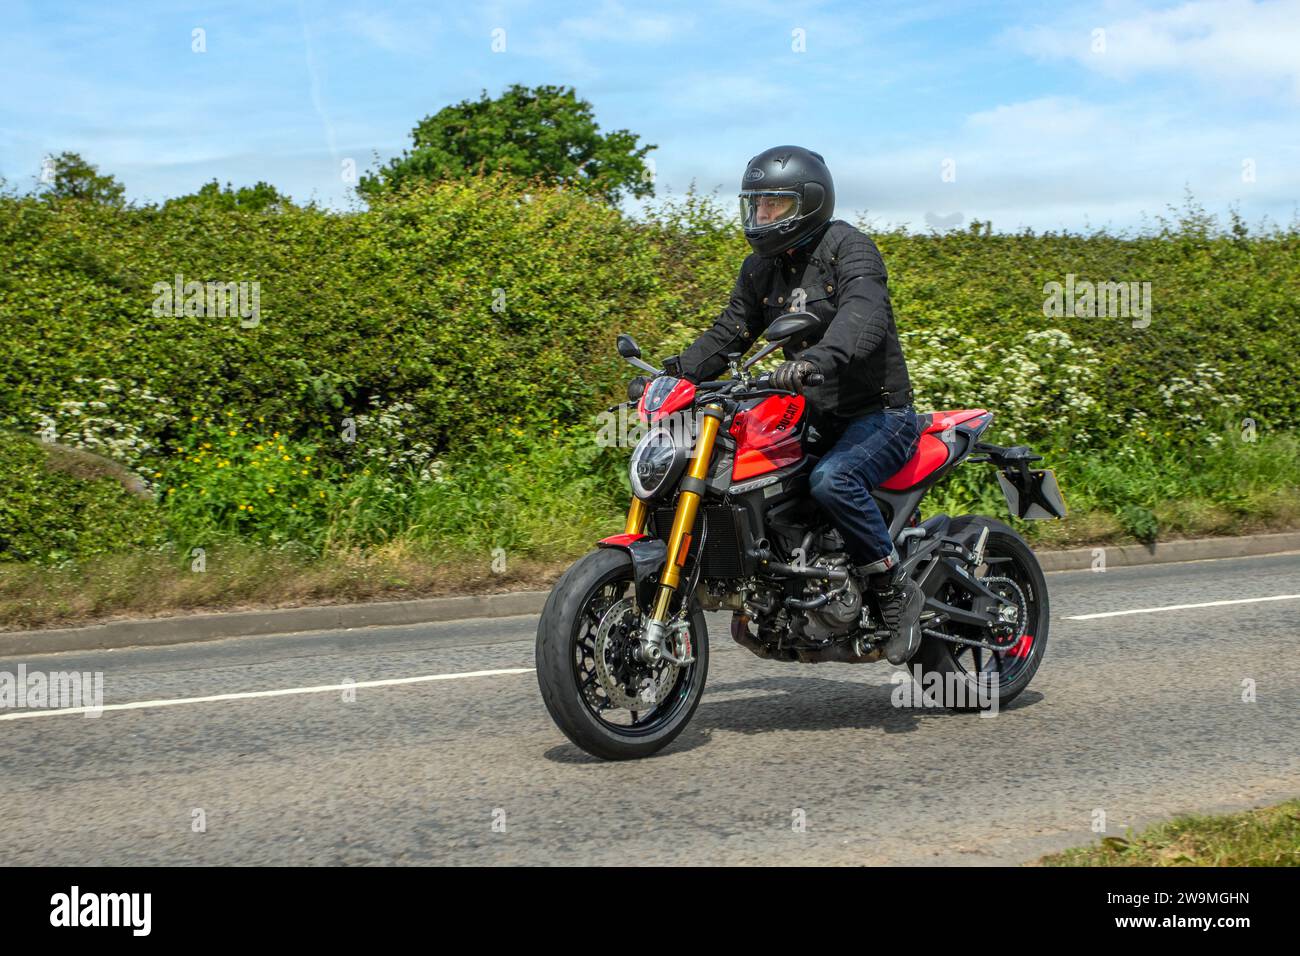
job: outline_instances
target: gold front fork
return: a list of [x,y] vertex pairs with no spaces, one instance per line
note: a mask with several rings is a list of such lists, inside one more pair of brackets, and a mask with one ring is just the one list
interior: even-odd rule
[[625,534],[640,534],[644,532],[648,510],[646,503],[634,495],[632,499],[625,525]]
[[[662,624],[667,623],[672,595],[680,583],[681,567],[685,560],[684,539],[694,524],[701,495],[695,491],[682,489],[679,493],[674,519],[667,543],[667,559],[660,576],[658,593],[650,621]],[[723,418],[722,406],[710,403],[701,409],[694,456],[687,470],[687,477],[703,482],[707,476],[717,433]]]

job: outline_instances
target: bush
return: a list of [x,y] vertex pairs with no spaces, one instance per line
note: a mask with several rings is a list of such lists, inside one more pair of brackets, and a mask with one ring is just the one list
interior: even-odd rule
[[140,482],[112,462],[74,450],[46,446],[26,436],[0,431],[0,518],[0,562],[27,561],[55,564],[102,554],[157,547],[165,541],[164,523]]

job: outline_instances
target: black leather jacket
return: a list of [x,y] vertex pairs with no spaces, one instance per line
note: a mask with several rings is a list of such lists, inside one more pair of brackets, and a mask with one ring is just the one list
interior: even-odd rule
[[729,303],[711,328],[678,356],[680,371],[697,381],[713,379],[726,367],[725,354],[748,351],[768,325],[785,312],[806,311],[821,319],[821,326],[800,342],[788,343],[783,354],[812,362],[825,377],[825,384],[805,387],[806,397],[825,423],[838,424],[882,408],[904,406],[912,403],[912,391],[893,316],[883,259],[872,239],[843,220],[831,220],[819,236],[793,252],[767,259],[754,254],[744,260]]

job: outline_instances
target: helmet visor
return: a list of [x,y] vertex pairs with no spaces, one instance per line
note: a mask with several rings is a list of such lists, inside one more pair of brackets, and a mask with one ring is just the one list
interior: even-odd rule
[[742,228],[749,234],[766,231],[783,225],[798,217],[801,203],[800,193],[793,191],[768,191],[746,190],[739,194]]

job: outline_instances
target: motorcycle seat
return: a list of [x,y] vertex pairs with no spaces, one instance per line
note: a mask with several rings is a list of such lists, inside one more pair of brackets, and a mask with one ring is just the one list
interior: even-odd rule
[[951,450],[948,444],[936,436],[940,433],[985,414],[985,409],[959,409],[924,413],[917,416],[921,431],[915,451],[907,463],[897,472],[881,483],[880,487],[887,490],[905,490],[915,487],[948,463]]
[[987,413],[985,409],[957,409],[959,410],[935,411],[918,415],[922,434],[940,432]]

